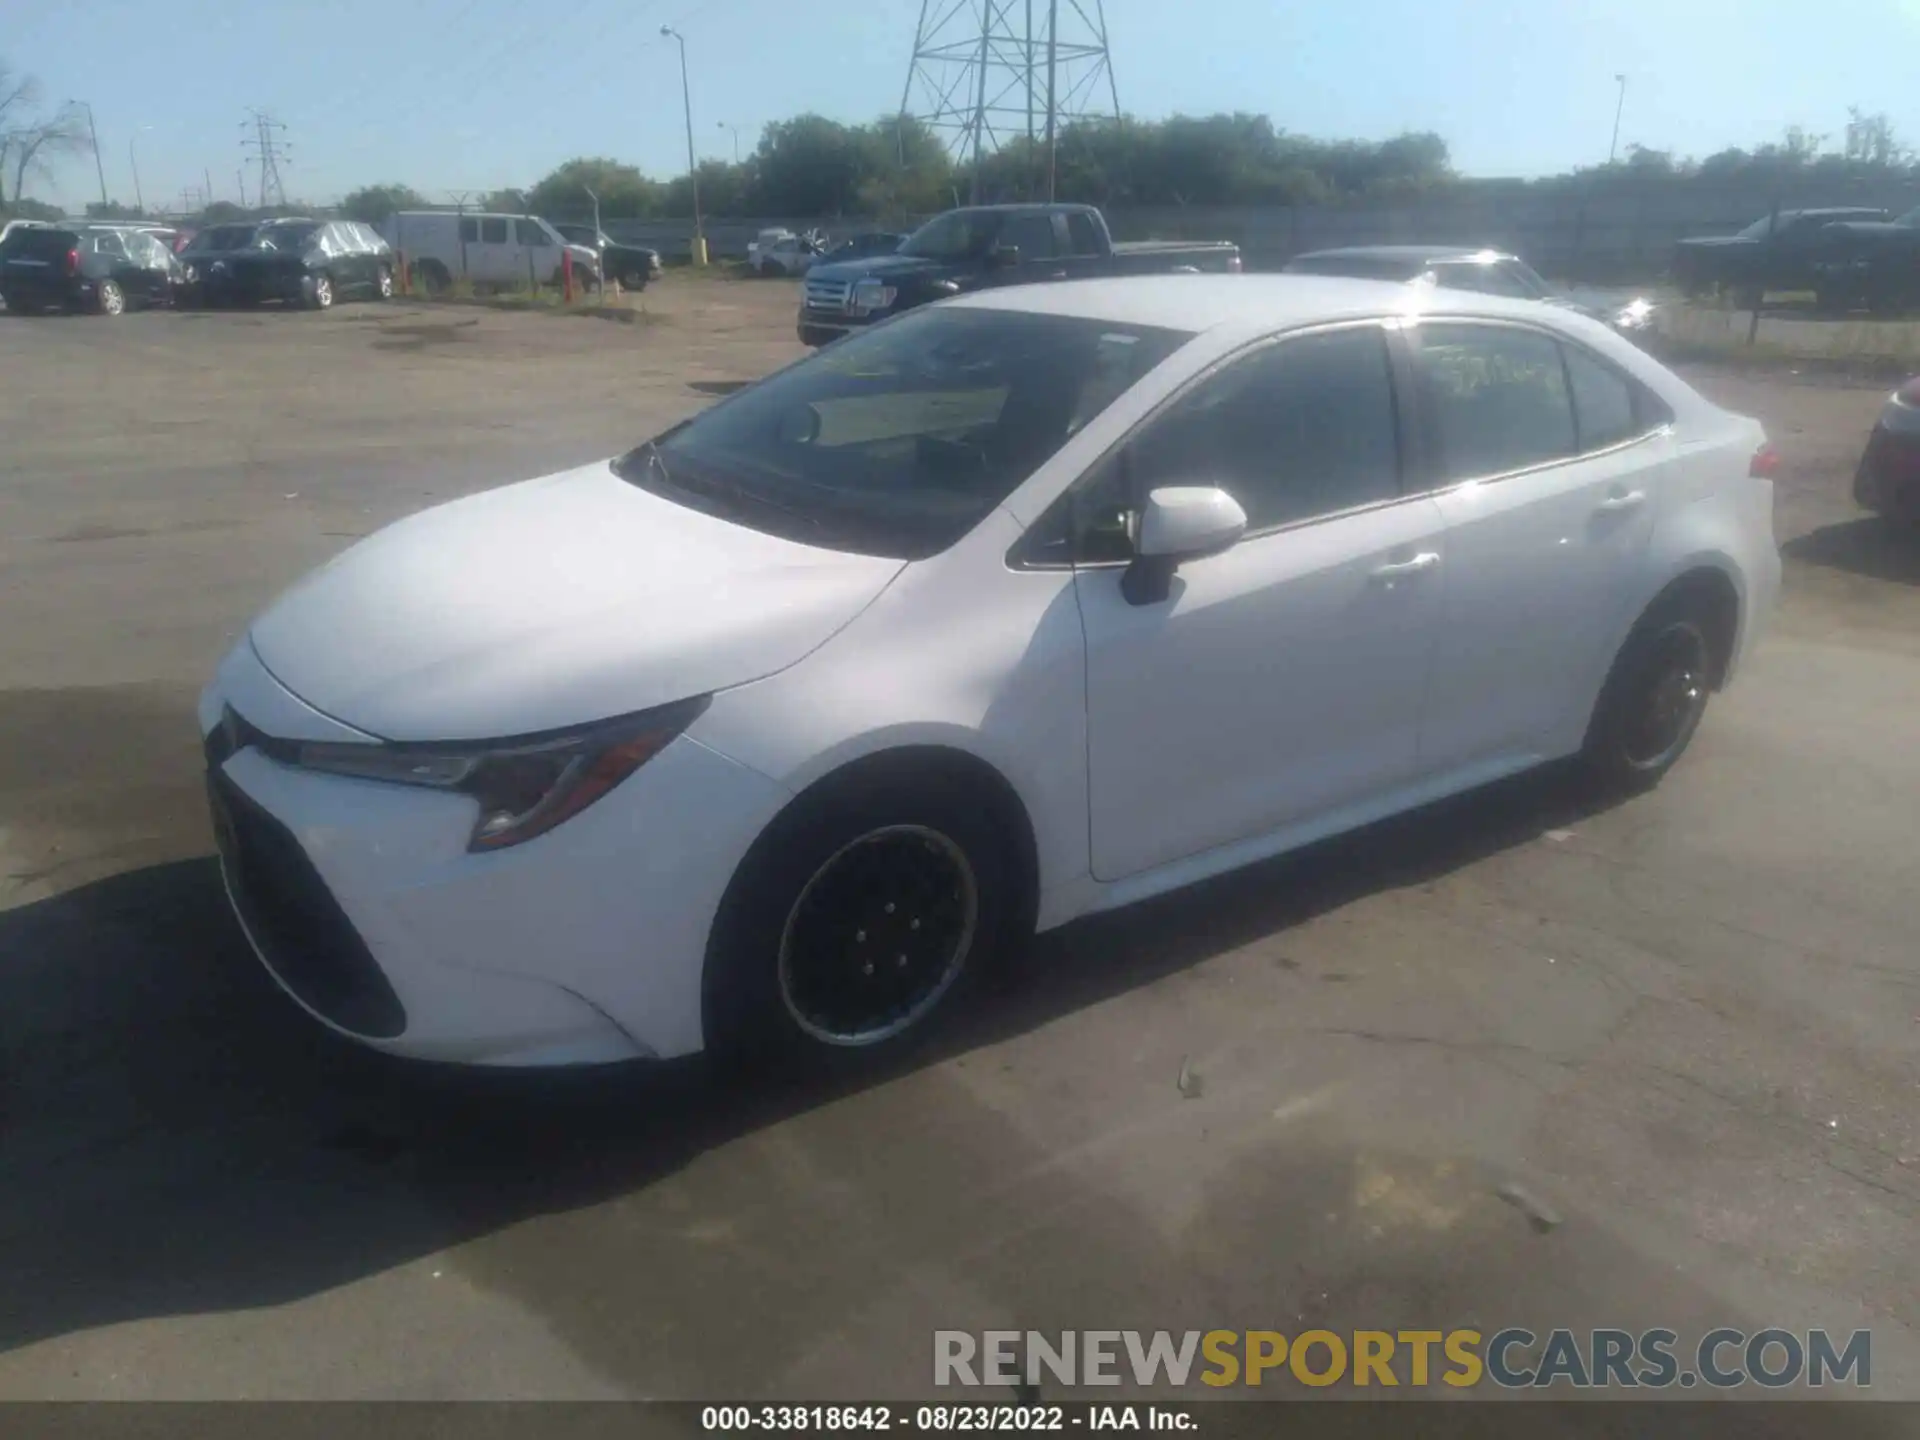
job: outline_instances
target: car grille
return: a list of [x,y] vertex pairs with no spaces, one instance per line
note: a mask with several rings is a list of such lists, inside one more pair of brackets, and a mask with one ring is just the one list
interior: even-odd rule
[[230,708],[205,743],[210,810],[223,870],[235,906],[269,969],[305,1004],[346,1031],[369,1038],[393,1038],[405,1030],[405,1013],[397,994],[292,832],[242,791],[224,773],[225,762],[242,749],[259,748],[272,754],[275,744]]
[[827,279],[810,279],[805,282],[804,293],[804,305],[806,310],[813,313],[838,315],[846,313],[852,288],[850,282]]

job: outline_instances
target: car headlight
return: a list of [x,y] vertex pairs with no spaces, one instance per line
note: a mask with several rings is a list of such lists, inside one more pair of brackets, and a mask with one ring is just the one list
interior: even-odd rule
[[477,801],[479,812],[467,845],[470,853],[505,849],[544,834],[605,796],[672,741],[706,709],[711,697],[704,696],[575,730],[502,742],[369,744],[325,742],[287,745],[281,758],[296,767],[362,780],[422,787],[467,795]]
[[868,278],[857,281],[853,288],[851,298],[855,311],[870,312],[886,309],[894,303],[898,293],[896,288],[877,278]]
[[1646,328],[1651,323],[1655,308],[1652,303],[1644,298],[1636,298],[1616,312],[1613,318],[1613,323],[1617,328],[1630,330]]

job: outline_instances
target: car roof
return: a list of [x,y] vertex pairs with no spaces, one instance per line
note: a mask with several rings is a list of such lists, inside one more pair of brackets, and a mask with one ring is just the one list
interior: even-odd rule
[[1431,245],[1390,244],[1384,245],[1339,247],[1307,252],[1293,258],[1300,260],[1345,258],[1390,262],[1402,262],[1419,265],[1452,262],[1495,263],[1516,258],[1511,253],[1490,248],[1453,245]]
[[943,303],[1070,316],[1198,333],[1222,327],[1241,327],[1256,333],[1336,320],[1437,312],[1564,323],[1564,310],[1538,302],[1464,292],[1433,293],[1395,281],[1291,274],[1211,275],[1178,274],[1059,282],[1042,286],[1014,286],[978,291]]

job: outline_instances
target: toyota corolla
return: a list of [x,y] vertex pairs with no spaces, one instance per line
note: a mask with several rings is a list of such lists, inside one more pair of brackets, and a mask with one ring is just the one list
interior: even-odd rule
[[1623,791],[1652,785],[1673,765],[1760,631],[1780,578],[1771,520],[1774,455],[1756,422],[1724,412],[1601,323],[1533,302],[1323,278],[1190,276],[1006,288],[915,311],[831,346],[610,460],[423,511],[359,543],[291,589],[249,627],[203,695],[200,717],[223,874],[247,935],[280,985],[324,1024],[394,1054],[495,1065],[594,1063],[699,1051],[861,1057],[907,1044],[947,1012],[970,978],[1031,936],[1563,756]]

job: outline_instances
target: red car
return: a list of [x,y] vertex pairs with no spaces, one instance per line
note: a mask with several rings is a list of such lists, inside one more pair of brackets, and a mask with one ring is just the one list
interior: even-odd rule
[[1895,520],[1920,521],[1920,377],[1909,380],[1889,397],[1870,436],[1855,476],[1854,499],[1864,508]]

